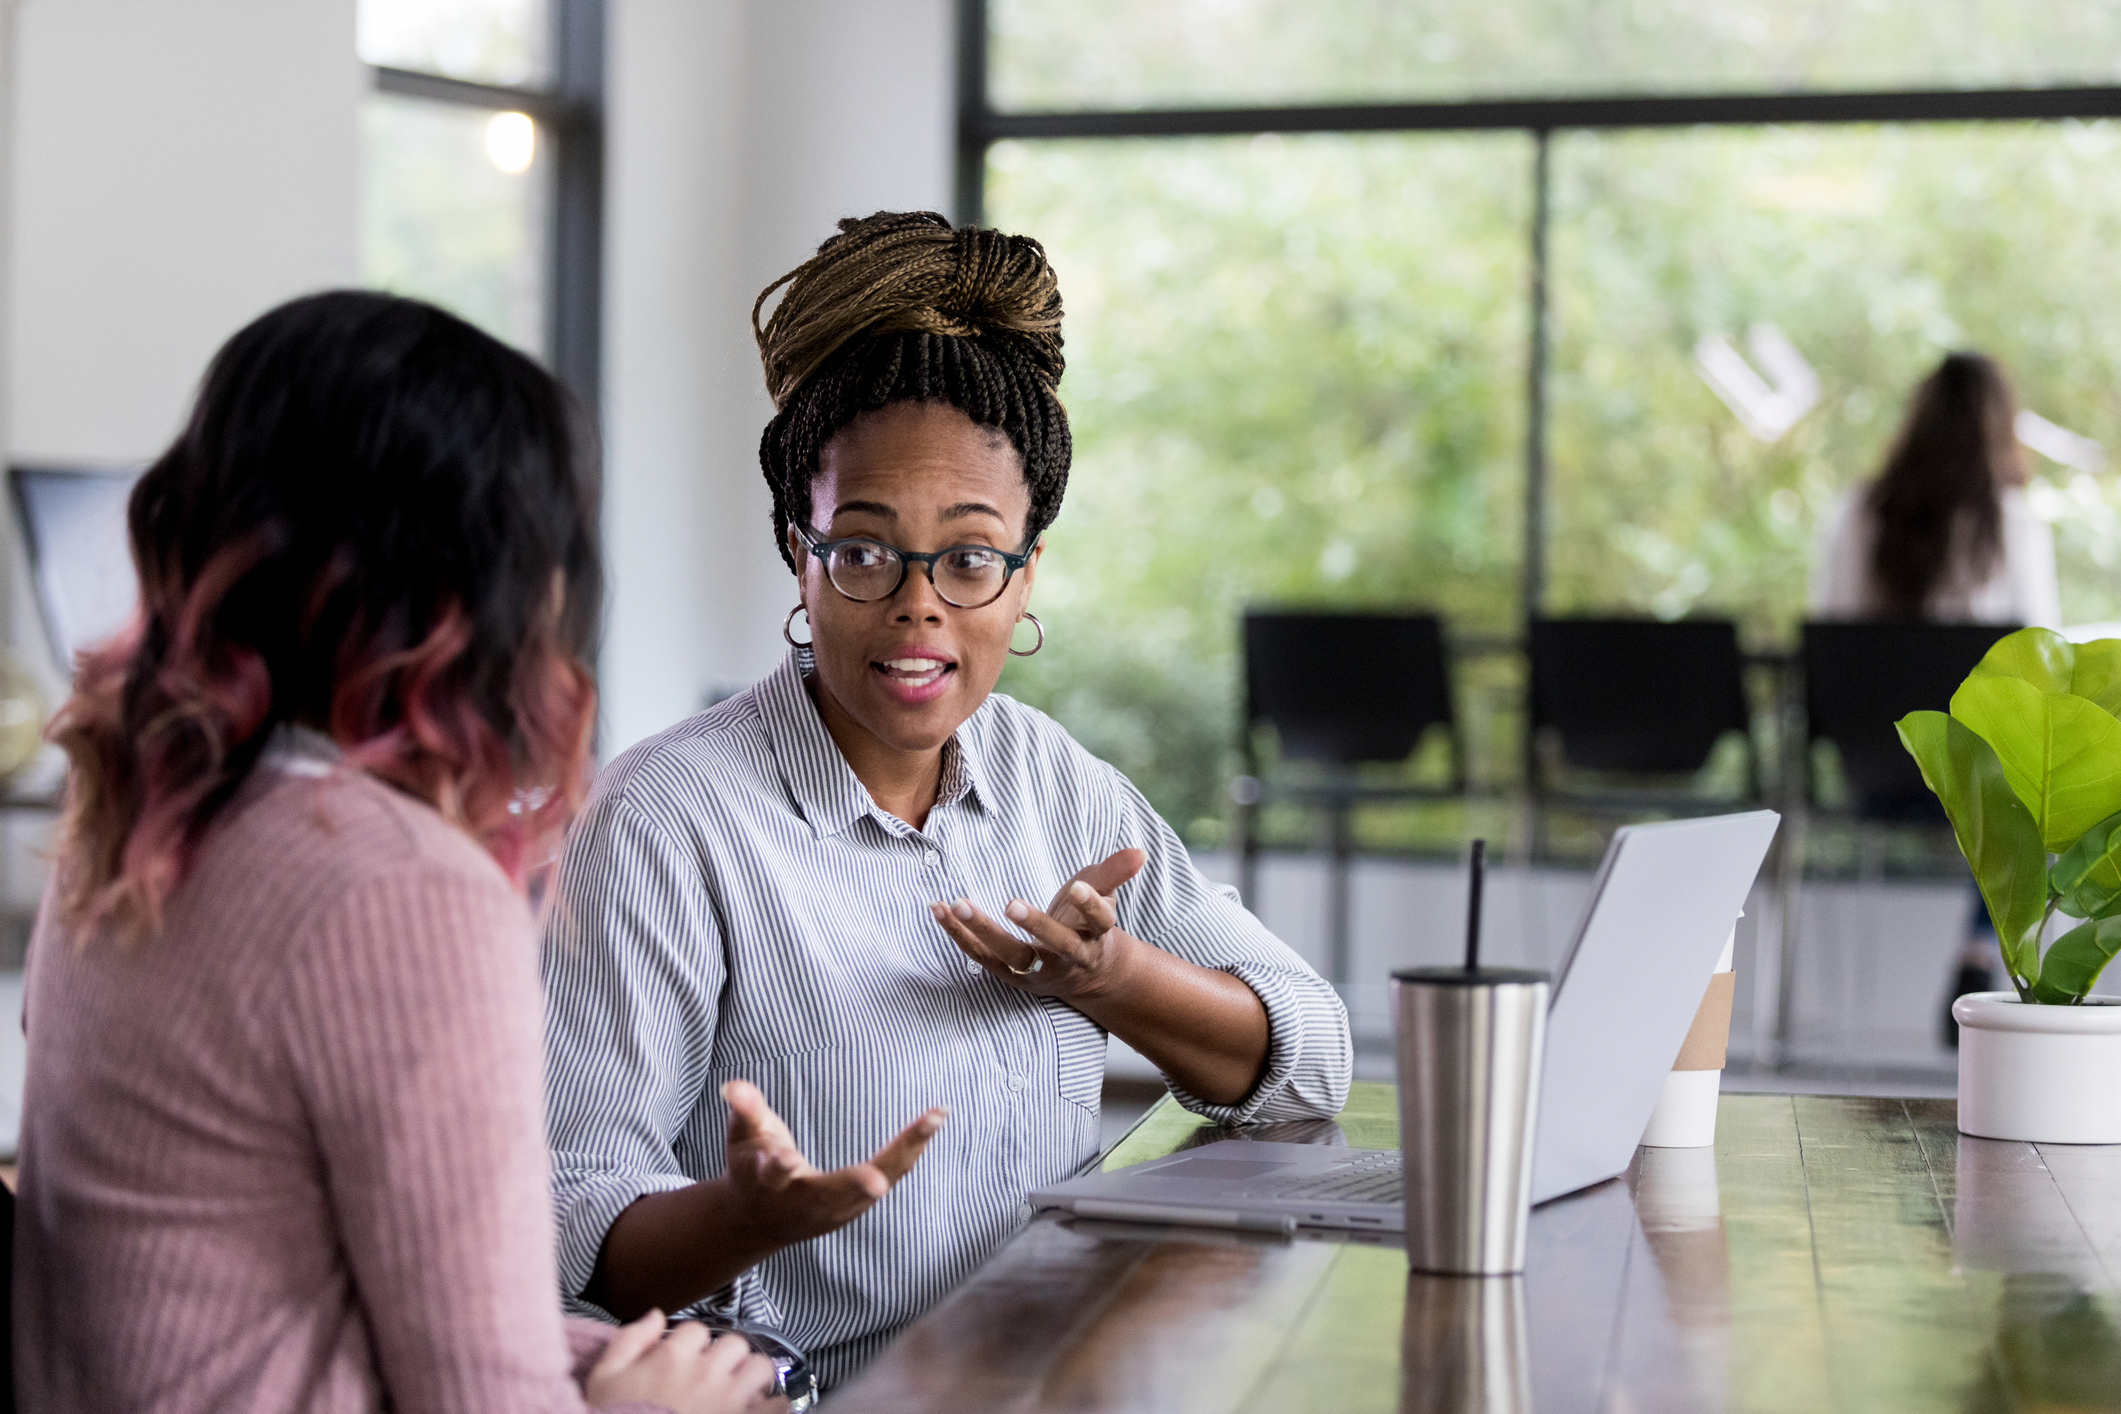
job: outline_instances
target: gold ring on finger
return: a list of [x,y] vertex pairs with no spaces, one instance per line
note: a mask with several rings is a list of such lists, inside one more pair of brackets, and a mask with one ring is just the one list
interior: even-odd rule
[[1018,976],[1027,976],[1037,973],[1043,968],[1043,956],[1035,953],[1029,966],[1020,968],[1005,963],[1011,973]]

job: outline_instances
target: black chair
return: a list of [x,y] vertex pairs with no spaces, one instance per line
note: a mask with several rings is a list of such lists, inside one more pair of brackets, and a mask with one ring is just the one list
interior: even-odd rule
[[[1528,649],[1530,680],[1526,770],[1531,802],[1530,846],[1535,859],[1545,854],[1545,807],[1562,803],[1598,813],[1693,812],[1726,804],[1665,784],[1635,784],[1643,778],[1668,778],[1698,773],[1727,733],[1742,733],[1748,745],[1743,799],[1759,799],[1761,778],[1744,684],[1745,663],[1734,622],[1726,620],[1663,621],[1589,617],[1537,619],[1529,624]],[[1571,769],[1636,779],[1624,785],[1573,786],[1565,777]]]
[[1878,823],[1941,823],[1945,817],[1897,735],[1895,723],[1912,710],[1946,710],[1953,692],[1994,643],[2016,629],[2011,625],[1810,620],[1803,625],[1801,651],[1806,746],[1804,767],[1807,801],[1818,803],[1810,746],[1823,740],[1836,746],[1849,794],[1849,813],[1862,821]]
[[[1256,611],[1244,615],[1245,695],[1242,748],[1246,774],[1235,784],[1241,892],[1249,905],[1257,900],[1258,807],[1269,800],[1290,800],[1325,810],[1330,825],[1332,869],[1328,936],[1331,980],[1345,983],[1349,958],[1349,873],[1353,850],[1351,816],[1357,804],[1450,796],[1463,791],[1464,770],[1441,620],[1432,614]],[[1354,772],[1362,764],[1404,762],[1437,726],[1450,733],[1450,781],[1445,788],[1361,785]],[[1323,769],[1310,780],[1277,780],[1262,768],[1259,747],[1260,729],[1270,727],[1277,737],[1279,761],[1316,763]]]
[[[1801,682],[1791,695],[1803,718],[1785,728],[1797,759],[1786,763],[1785,825],[1778,847],[1776,898],[1782,923],[1773,964],[1764,970],[1777,1055],[1786,1062],[1796,1035],[1794,1000],[1800,938],[1796,923],[1812,814],[1830,809],[1857,824],[1858,876],[1871,876],[1879,867],[1885,829],[1916,826],[1944,836],[1949,822],[1896,733],[1895,724],[1910,711],[1947,709],[1952,693],[1996,641],[2014,630],[2012,625],[1839,620],[1804,622],[1795,668]],[[1832,743],[1839,757],[1848,799],[1836,807],[1822,800],[1815,758],[1818,743]]]

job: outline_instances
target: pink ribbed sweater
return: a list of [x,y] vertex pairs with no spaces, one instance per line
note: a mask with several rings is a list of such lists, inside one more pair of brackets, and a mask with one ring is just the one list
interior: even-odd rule
[[329,765],[329,744],[312,737],[259,768],[211,833],[160,934],[128,950],[100,937],[81,949],[46,910],[33,937],[26,1008],[29,1057],[16,1244],[15,1365],[22,1409],[40,1414],[337,1411],[579,1411],[575,1372],[601,1347],[601,1327],[563,1322],[558,1300],[543,1107],[542,1018],[532,918],[492,859],[433,811],[363,774]]

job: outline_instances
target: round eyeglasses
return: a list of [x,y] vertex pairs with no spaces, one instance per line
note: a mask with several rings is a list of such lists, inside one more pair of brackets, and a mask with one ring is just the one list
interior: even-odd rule
[[965,544],[930,553],[906,551],[864,536],[821,541],[808,527],[797,526],[799,536],[824,565],[828,580],[843,597],[856,602],[874,602],[892,598],[903,584],[911,563],[923,564],[939,597],[954,607],[973,609],[986,606],[998,599],[1015,573],[1029,562],[1030,556],[979,544]]

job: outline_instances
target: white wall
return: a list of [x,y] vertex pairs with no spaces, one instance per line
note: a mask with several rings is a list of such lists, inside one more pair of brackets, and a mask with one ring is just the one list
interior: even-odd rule
[[[14,149],[15,35],[18,8],[15,0],[0,0],[0,391],[12,387],[9,364],[10,340],[6,336],[13,310],[11,253],[13,246]],[[0,395],[0,450],[9,446],[9,398]],[[0,593],[5,591],[6,579],[0,576]]]
[[[775,664],[793,587],[773,548],[754,447],[768,415],[747,321],[758,288],[805,257],[843,215],[948,204],[952,140],[950,0],[611,0],[607,217],[606,530],[613,585],[603,669],[608,754],[698,709],[709,692],[751,682]],[[0,262],[6,283],[0,433],[12,460],[144,461],[170,439],[210,352],[243,322],[284,297],[357,279],[358,109],[367,80],[353,53],[354,0],[12,0],[17,16],[5,201],[14,213]]]
[[366,80],[353,51],[353,0],[18,0],[13,128],[9,447],[14,459],[135,460],[151,457],[174,434],[207,357],[240,324],[290,295],[356,280],[357,110]]
[[770,504],[755,461],[758,435],[770,414],[748,325],[752,301],[767,282],[803,260],[842,216],[882,209],[947,209],[952,148],[951,5],[945,0],[611,0],[607,217],[606,528],[613,591],[602,668],[607,756],[698,709],[709,692],[746,685],[779,661],[781,621],[796,595],[771,541]]
[[[178,429],[207,358],[240,325],[289,296],[357,279],[358,108],[367,80],[353,53],[354,0],[0,0],[0,448],[9,462],[142,462],[155,456]],[[8,645],[57,703],[65,687],[36,620],[12,516],[0,517],[0,619]],[[33,902],[41,883],[43,816],[12,814],[0,820],[0,899],[17,908]]]

